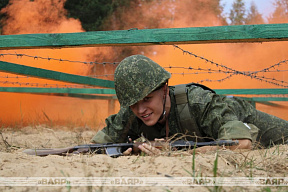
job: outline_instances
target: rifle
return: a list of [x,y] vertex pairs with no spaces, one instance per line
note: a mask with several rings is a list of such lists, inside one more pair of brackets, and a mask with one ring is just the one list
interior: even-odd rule
[[[111,157],[117,157],[121,156],[123,152],[129,148],[132,148],[134,152],[139,146],[145,142],[137,142],[135,143],[116,143],[94,144],[87,144],[70,147],[65,148],[47,149],[27,149],[22,152],[31,155],[41,156],[54,155],[60,155],[64,156],[73,153],[73,154],[84,153],[92,153],[101,154],[105,153]],[[236,145],[239,143],[236,139],[235,141],[229,140],[220,140],[205,142],[197,142],[181,140],[175,140],[177,141],[169,142],[157,141],[149,142],[151,145],[157,148],[161,148],[166,147],[180,149],[191,149],[203,146],[223,146],[221,145],[229,146]]]

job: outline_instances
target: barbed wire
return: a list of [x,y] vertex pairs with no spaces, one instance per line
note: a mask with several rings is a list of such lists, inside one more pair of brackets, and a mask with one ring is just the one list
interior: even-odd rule
[[7,78],[5,79],[14,78],[18,79],[23,78],[32,78],[28,76],[20,76],[16,75],[18,76],[12,76],[6,75],[4,76],[0,76],[0,78]]
[[196,83],[211,82],[222,82],[226,80],[231,78],[231,77],[235,75],[236,74],[232,74],[226,77],[221,79],[215,80],[206,79],[198,81]]
[[65,84],[60,84],[38,83],[27,82],[11,81],[0,81],[0,84],[9,84],[22,86],[37,87],[42,87],[46,88],[44,87],[55,88],[94,88],[96,87],[92,87],[87,85],[81,85],[71,84],[73,85]]
[[274,78],[268,78],[263,76],[260,78],[264,79],[268,79],[276,82],[284,83],[283,84],[285,83],[286,84],[288,84],[288,82],[280,80],[278,80]]
[[34,58],[34,60],[37,59],[48,60],[48,61],[52,60],[61,62],[65,62],[78,63],[89,65],[99,64],[104,65],[108,64],[115,65],[119,64],[119,62],[101,62],[89,61],[91,62],[83,61],[78,61],[66,59],[61,59],[61,58],[59,59],[50,57],[34,56],[26,54],[12,53],[2,53],[1,55],[0,53],[0,58],[6,56],[16,56],[18,58],[26,57],[30,58]]
[[270,72],[270,69],[273,69],[271,68],[276,69],[274,68],[278,66],[279,67],[283,64],[285,63],[286,65],[288,60],[284,60],[282,61],[281,61],[275,64],[270,66],[270,67],[262,69],[263,70],[258,71],[254,71],[253,73],[266,72]]
[[[242,75],[259,80],[260,81],[276,85],[281,87],[285,87],[287,88],[288,86],[283,84],[284,83],[288,83],[287,82],[279,80],[273,79],[270,80],[270,79],[263,76],[258,76],[255,74],[262,72],[267,72],[271,69],[273,68],[274,69],[277,67],[281,66],[283,64],[287,64],[287,62],[288,60],[284,60],[270,66],[270,67],[262,69],[262,70],[249,72],[245,71],[239,71],[226,66],[215,62],[206,58],[197,55],[189,51],[185,50],[177,45],[172,45],[176,48],[180,50],[185,54],[185,53],[205,61],[207,63],[209,63],[217,67],[218,68],[222,68],[225,70],[217,70],[220,72],[227,73],[231,73],[237,75]],[[281,82],[282,84],[278,83],[276,82]]]
[[[229,71],[224,71],[220,69],[219,70],[211,69],[212,68],[206,69],[201,68],[183,67],[178,66],[176,67],[171,66],[167,67],[163,67],[167,69],[172,69],[176,68],[179,69],[196,71],[200,71],[202,72],[184,73],[171,73],[174,74],[186,75],[188,74],[192,75],[203,74],[209,74],[214,73],[212,74],[218,73],[231,74],[235,75],[244,74],[250,74],[249,77],[252,77],[261,81],[261,80],[266,82],[269,83],[278,85],[278,84],[274,82],[278,82],[284,84],[288,84],[288,82],[282,80],[278,80],[274,78],[268,78],[263,75],[261,76],[257,76],[256,74],[264,71],[260,70],[262,71],[253,71],[255,72],[247,71],[243,71],[240,73],[236,73]],[[206,79],[198,82],[196,83],[203,82],[210,82],[217,81],[222,82],[223,80],[212,80]],[[272,71],[270,70],[265,72],[287,72],[288,70],[280,70]],[[229,76],[229,78],[225,78],[223,79],[226,80],[233,76]],[[269,81],[270,80],[272,81]]]
[[[233,72],[223,72],[218,70],[206,69],[206,73],[205,70],[205,69],[202,70],[205,72],[189,72],[175,73],[171,72],[172,76],[173,74],[176,75],[193,75],[204,74],[219,73],[223,73],[228,74]],[[102,75],[87,75],[90,77],[103,77],[114,76],[114,74],[106,74]],[[170,67],[165,67],[163,68],[168,68],[172,69],[175,68],[179,68],[191,70],[186,67],[176,67],[168,66]],[[276,71],[267,71],[270,72],[287,72],[288,70],[278,70]],[[201,71],[201,69],[196,69],[199,70]],[[279,82],[283,82],[285,81],[281,81]],[[263,77],[264,79],[264,76]]]
[[240,71],[235,70],[231,68],[221,64],[219,64],[213,61],[208,59],[201,56],[199,56],[189,51],[183,49],[177,45],[172,45],[176,48],[182,51],[184,55],[186,53],[190,55],[205,61],[207,63],[212,63],[210,64],[217,66],[215,67],[220,67],[226,70],[227,71],[231,71],[235,73],[237,72],[238,74]]
[[[288,70],[280,70],[278,69],[280,66],[288,63],[288,60],[284,60],[270,66],[261,70],[255,71],[242,71],[236,70],[230,67],[218,63],[206,58],[193,53],[189,51],[185,50],[177,45],[172,45],[176,48],[180,50],[185,54],[188,54],[206,62],[212,65],[217,67],[219,69],[203,68],[197,68],[189,66],[190,67],[176,66],[169,66],[163,68],[170,69],[181,69],[191,71],[196,71],[194,72],[171,73],[171,74],[180,75],[191,75],[206,74],[217,73],[228,74],[228,76],[224,78],[216,80],[209,79],[205,79],[197,82],[197,83],[210,82],[222,82],[229,79],[235,75],[241,75],[245,76],[264,82],[283,87],[288,87],[288,82],[282,80],[278,80],[274,78],[265,77],[264,75],[259,75],[259,73],[285,72]],[[52,60],[62,62],[69,62],[87,64],[93,65],[94,64],[99,64],[103,65],[110,64],[115,65],[121,62],[96,62],[78,61],[66,59],[59,59],[55,58],[38,56],[34,56],[26,54],[12,53],[0,53],[0,58],[6,56],[15,56],[18,58],[27,57],[37,59],[48,60],[48,61]],[[29,76],[10,76],[0,76],[0,78],[25,78],[29,78]],[[90,77],[105,77],[114,76],[114,74],[105,74],[101,75],[87,75]],[[54,84],[55,86],[59,86],[59,84]],[[30,84],[28,83],[20,83],[23,84]],[[16,81],[11,83],[17,83]],[[42,85],[47,85],[46,83]],[[9,81],[5,81],[6,83]]]
[[[201,71],[207,71],[207,73],[215,72],[215,73],[219,72],[220,73],[226,73],[224,74],[231,73],[235,73],[230,71],[226,71],[219,69],[217,70],[209,68],[207,69],[201,68],[197,67],[199,68],[194,68],[190,66],[189,67],[179,66],[170,66],[169,64],[169,67],[165,67],[163,68],[170,69],[181,69],[186,70],[190,71],[188,70]],[[264,71],[260,70],[262,71],[252,71],[254,72],[248,71],[242,71],[242,73],[247,74],[251,73],[249,74],[253,75],[251,74],[257,73],[264,72]],[[275,72],[287,72],[288,70],[279,70],[279,69],[274,71],[268,70],[270,71],[265,71],[266,72],[264,73]],[[195,71],[194,75],[196,73]],[[187,72],[186,74],[188,74]]]

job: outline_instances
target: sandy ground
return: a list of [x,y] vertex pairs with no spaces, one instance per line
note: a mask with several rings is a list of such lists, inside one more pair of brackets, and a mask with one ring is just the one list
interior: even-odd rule
[[[193,174],[193,162],[195,162],[194,171],[196,176],[213,177],[213,169],[216,156],[216,152],[211,152],[204,154],[198,154],[194,157],[184,152],[180,153],[176,152],[169,156],[165,155],[161,156],[122,156],[118,158],[111,158],[106,155],[98,154],[78,154],[67,156],[50,155],[45,157],[41,157],[28,155],[22,152],[24,149],[33,148],[58,148],[88,143],[96,131],[82,128],[77,128],[73,130],[66,128],[51,128],[44,126],[37,126],[35,127],[26,127],[19,130],[8,128],[1,128],[0,149],[0,177],[168,177],[172,179],[175,177],[191,177]],[[288,173],[288,145],[279,145],[268,149],[264,149],[248,151],[238,151],[222,150],[218,152],[218,168],[217,175],[223,177],[285,177]],[[55,186],[47,187],[39,186],[35,187],[27,186],[17,187],[1,186],[0,191],[107,191],[185,191],[189,190],[202,191],[216,191],[213,187],[204,187],[192,186],[186,187],[162,186],[158,187],[148,186],[125,186],[120,187],[114,186],[91,186],[81,187],[77,186],[67,187]],[[217,191],[288,191],[288,187],[252,187],[243,186],[239,187],[220,187]],[[8,145],[15,146],[10,148]]]

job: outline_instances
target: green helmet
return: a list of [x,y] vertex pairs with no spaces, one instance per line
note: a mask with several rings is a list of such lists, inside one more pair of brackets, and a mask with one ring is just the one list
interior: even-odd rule
[[147,57],[140,55],[134,55],[126,58],[120,62],[115,71],[114,82],[115,80],[115,88],[118,99],[120,103],[121,107],[127,107],[132,105],[136,103],[141,100],[148,95],[154,90],[167,81],[171,76],[171,74],[159,65]]

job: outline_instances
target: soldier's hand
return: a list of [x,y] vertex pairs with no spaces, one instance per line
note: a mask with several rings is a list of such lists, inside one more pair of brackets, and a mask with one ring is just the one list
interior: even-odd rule
[[149,155],[160,155],[161,151],[158,149],[149,144],[145,143],[142,144],[137,147],[143,152]]
[[132,151],[132,148],[129,148],[121,154],[125,155],[123,156],[131,155]]
[[[160,150],[148,144],[144,143],[140,145],[139,144],[138,149],[139,149],[143,152],[149,155],[158,155],[160,154]],[[128,148],[127,150],[122,153],[125,156],[131,155],[132,153],[132,148]]]
[[[125,151],[122,154],[126,156],[129,155],[131,155],[133,151],[133,155],[134,154],[139,154],[141,151],[149,155],[158,155],[162,152],[160,150],[152,146],[152,145],[148,143],[144,143],[142,144],[137,147],[129,148]],[[163,138],[159,139],[155,139],[155,142],[161,142],[165,141],[165,139],[161,139]],[[131,140],[130,141],[131,143]]]

